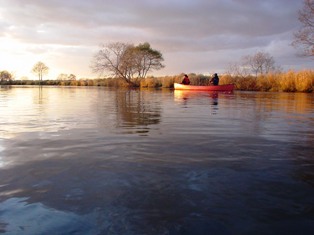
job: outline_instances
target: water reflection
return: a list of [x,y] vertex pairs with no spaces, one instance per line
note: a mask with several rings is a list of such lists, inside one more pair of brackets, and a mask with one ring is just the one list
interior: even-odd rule
[[313,100],[312,94],[300,93],[290,93],[278,92],[274,93],[270,92],[237,92],[237,99],[248,100],[253,101],[250,103],[256,103],[257,107],[267,109],[267,111],[280,110],[284,112],[293,113],[307,113],[311,112],[311,109],[313,104],[312,98]]
[[43,104],[43,88],[44,87],[40,86],[38,88],[38,97],[34,96],[34,101],[35,105],[37,103],[41,105]]
[[155,93],[150,93],[149,91],[145,91],[141,92],[137,90],[120,90],[115,93],[116,97],[115,102],[117,113],[117,126],[120,127],[127,128],[130,130],[135,127],[137,133],[143,134],[149,132],[149,126],[157,124],[160,122],[161,114],[161,104],[158,97],[156,100],[150,98]]
[[212,98],[213,104],[216,102],[218,102],[218,98],[219,92],[201,91],[197,91],[179,90],[174,90],[174,95],[175,101],[187,100],[192,99],[197,99],[207,97]]
[[101,88],[45,88],[41,89],[26,89],[14,88],[0,91],[0,135],[0,232],[7,234],[148,234],[156,235],[165,234],[173,235],[184,234],[312,234],[314,227],[313,222],[314,187],[313,180],[313,96],[308,94],[292,94],[237,92],[232,94],[167,91],[112,90]]
[[184,108],[187,108],[188,106],[189,101],[193,104],[200,101],[201,100],[207,99],[209,101],[208,105],[212,106],[212,114],[216,114],[218,110],[218,103],[219,93],[224,94],[223,92],[218,92],[202,91],[198,91],[178,90],[174,90],[174,97],[176,102],[178,102],[182,103]]
[[212,105],[218,105],[218,97],[219,93],[217,92],[216,92],[212,94]]

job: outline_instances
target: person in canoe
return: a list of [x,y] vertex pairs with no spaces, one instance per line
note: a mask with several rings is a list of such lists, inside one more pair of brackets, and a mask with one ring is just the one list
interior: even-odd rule
[[210,84],[215,86],[219,85],[219,78],[217,73],[215,73],[210,81]]
[[190,81],[187,74],[185,74],[183,79],[181,83],[181,84],[185,85],[189,85],[190,83]]

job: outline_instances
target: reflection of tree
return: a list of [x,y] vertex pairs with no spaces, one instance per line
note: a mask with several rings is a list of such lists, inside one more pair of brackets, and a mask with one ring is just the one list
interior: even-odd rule
[[146,126],[154,124],[158,124],[160,121],[160,108],[159,103],[152,99],[153,97],[151,93],[137,91],[135,90],[123,90],[116,92],[116,100],[117,118],[118,126],[127,126],[132,127],[141,125],[142,126]]
[[[40,113],[44,113],[44,111],[47,107],[49,95],[47,95],[47,90],[45,93],[42,86],[38,86],[38,88],[36,87],[34,87],[33,92],[33,97],[32,95],[33,101],[33,102],[36,106],[37,105],[39,106],[37,107],[40,112]],[[38,91],[35,90],[39,89],[38,90]]]
[[43,104],[43,95],[42,86],[39,86],[38,100],[38,104]]

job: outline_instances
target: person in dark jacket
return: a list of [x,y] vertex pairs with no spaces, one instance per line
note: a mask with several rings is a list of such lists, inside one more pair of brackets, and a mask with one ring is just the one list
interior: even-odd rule
[[219,78],[217,73],[215,73],[210,81],[210,85],[211,84],[216,86],[219,85]]
[[188,85],[190,84],[190,81],[187,74],[185,74],[183,79],[181,83],[181,84]]

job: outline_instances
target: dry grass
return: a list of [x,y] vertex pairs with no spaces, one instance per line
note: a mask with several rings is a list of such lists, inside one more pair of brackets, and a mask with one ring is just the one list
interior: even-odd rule
[[313,92],[314,80],[314,71],[301,71],[297,73],[295,77],[295,87],[297,91],[302,92]]
[[159,78],[149,77],[146,78],[141,80],[140,83],[140,87],[145,88],[157,88],[162,86],[162,85]]
[[[296,72],[296,71],[291,70],[284,73],[270,73],[266,75],[257,77],[251,76],[242,77],[227,75],[220,75],[220,84],[228,84],[232,83],[236,85],[236,90],[253,91],[273,91],[296,92],[313,92],[314,88],[314,70],[304,70]],[[130,85],[122,79],[110,78],[105,78],[101,79],[91,79],[67,80],[63,81],[57,80],[44,80],[40,82],[40,84],[45,85],[70,86],[97,86],[120,87],[127,87]],[[156,88],[160,87],[167,88],[173,88],[173,83],[181,83],[184,75],[183,73],[175,76],[153,77],[148,77],[140,81],[139,86],[145,88]],[[211,78],[211,76],[191,73],[187,75],[189,76],[192,85],[208,85]],[[6,84],[2,85],[38,85],[40,81],[36,80],[13,80]]]
[[314,88],[314,70],[305,70],[296,72],[291,70],[284,73],[270,73],[266,75],[257,77],[250,76],[244,77],[233,77],[229,75],[223,76],[224,82],[221,78],[221,84],[230,83],[234,83],[237,90],[256,91],[272,91],[295,92],[313,92]]

